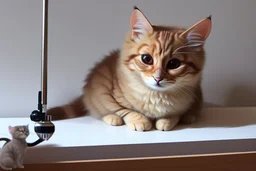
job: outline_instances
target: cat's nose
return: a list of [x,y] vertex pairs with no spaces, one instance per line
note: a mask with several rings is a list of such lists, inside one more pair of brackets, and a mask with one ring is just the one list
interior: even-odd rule
[[164,79],[161,77],[154,77],[154,80],[158,83]]

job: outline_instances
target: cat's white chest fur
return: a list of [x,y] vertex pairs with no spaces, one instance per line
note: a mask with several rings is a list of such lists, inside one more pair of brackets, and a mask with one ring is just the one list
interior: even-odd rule
[[187,110],[191,103],[192,103],[193,99],[189,99],[189,97],[185,94],[179,94],[181,93],[177,92],[178,90],[174,93],[168,93],[153,91],[149,91],[145,89],[140,89],[140,91],[134,91],[130,93],[132,100],[130,102],[136,110],[151,118],[156,118],[169,116],[183,113]]

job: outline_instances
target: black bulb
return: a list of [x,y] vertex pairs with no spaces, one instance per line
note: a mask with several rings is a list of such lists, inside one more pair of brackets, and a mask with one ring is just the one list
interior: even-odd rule
[[33,111],[32,112],[30,116],[30,119],[35,122],[41,121],[44,120],[44,115],[41,113],[39,112],[41,111],[35,110]]

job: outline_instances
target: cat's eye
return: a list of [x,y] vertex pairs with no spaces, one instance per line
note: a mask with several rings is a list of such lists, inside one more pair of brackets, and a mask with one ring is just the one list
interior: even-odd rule
[[181,61],[179,59],[175,58],[174,58],[170,60],[169,61],[167,65],[167,68],[170,69],[176,69],[180,67],[181,63]]
[[142,54],[141,57],[142,62],[148,65],[152,65],[153,63],[153,59],[151,55],[147,54]]

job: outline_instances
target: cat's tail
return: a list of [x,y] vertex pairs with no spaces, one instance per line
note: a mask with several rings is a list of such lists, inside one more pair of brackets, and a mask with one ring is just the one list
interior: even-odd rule
[[64,105],[51,108],[50,107],[47,111],[47,114],[52,116],[52,120],[61,120],[73,118],[80,117],[85,115],[87,111],[83,103],[83,96],[81,96],[73,100],[67,104]]
[[0,141],[5,141],[5,144],[2,146],[4,146],[11,141],[9,138],[0,138]]

